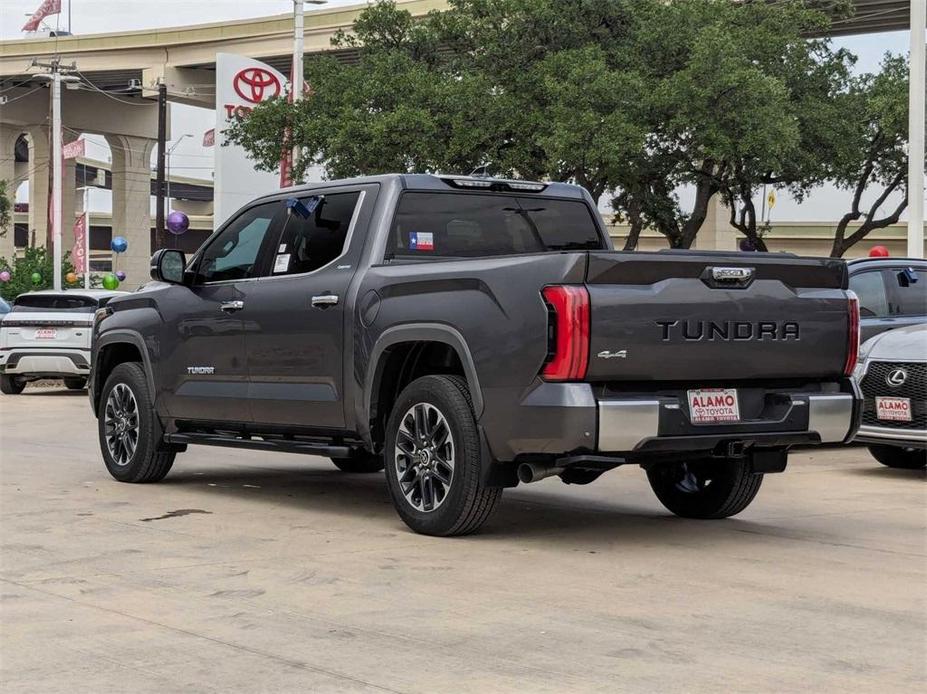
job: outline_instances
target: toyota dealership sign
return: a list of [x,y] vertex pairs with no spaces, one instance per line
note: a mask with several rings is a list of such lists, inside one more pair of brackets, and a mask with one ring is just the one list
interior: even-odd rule
[[239,208],[259,195],[278,189],[280,179],[277,173],[260,171],[241,147],[227,143],[224,131],[233,120],[247,117],[258,103],[287,94],[288,82],[280,72],[263,63],[240,55],[220,53],[216,55],[216,96],[214,226],[218,227]]

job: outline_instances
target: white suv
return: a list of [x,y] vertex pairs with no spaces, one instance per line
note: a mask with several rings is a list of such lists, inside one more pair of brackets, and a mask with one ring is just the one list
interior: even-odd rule
[[95,311],[105,305],[111,298],[126,293],[101,290],[73,290],[57,291],[47,290],[23,294],[16,298],[10,312],[5,315],[0,323],[0,391],[5,394],[20,394],[28,381],[44,378],[63,378],[68,389],[80,389],[85,386],[90,367],[92,325]]

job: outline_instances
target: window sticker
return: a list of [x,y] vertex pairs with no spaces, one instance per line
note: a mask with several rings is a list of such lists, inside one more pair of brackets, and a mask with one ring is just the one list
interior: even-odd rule
[[273,271],[275,273],[286,272],[289,268],[291,254],[286,253],[276,255]]
[[411,232],[409,238],[409,250],[432,251],[434,250],[433,232]]
[[287,249],[287,245],[284,243],[285,244],[280,244],[278,248],[278,253],[285,253]]

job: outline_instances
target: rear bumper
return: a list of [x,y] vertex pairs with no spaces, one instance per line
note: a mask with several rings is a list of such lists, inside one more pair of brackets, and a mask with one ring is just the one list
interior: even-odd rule
[[909,430],[897,428],[868,425],[861,425],[854,439],[855,442],[891,445],[907,447],[927,448],[927,430]]
[[33,377],[57,377],[66,376],[84,377],[88,376],[90,369],[90,350],[72,349],[44,349],[40,350],[26,348],[0,351],[0,373]]
[[771,418],[749,420],[734,424],[712,425],[694,425],[689,422],[685,406],[675,397],[612,399],[598,400],[598,430],[597,451],[605,453],[711,450],[725,443],[747,443],[768,446],[785,446],[803,443],[841,443],[849,440],[854,433],[858,401],[852,393],[776,393],[782,400]]

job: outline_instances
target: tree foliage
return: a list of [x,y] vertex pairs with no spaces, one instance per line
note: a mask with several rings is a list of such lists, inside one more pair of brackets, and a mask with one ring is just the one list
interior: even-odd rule
[[[630,249],[645,226],[660,231],[672,247],[689,248],[706,218],[712,197],[720,194],[732,211],[731,223],[762,249],[752,197],[764,183],[786,188],[798,198],[840,169],[840,181],[851,179],[859,139],[844,135],[845,103],[860,108],[847,89],[852,56],[805,35],[827,27],[821,4],[831,11],[842,2],[693,0],[450,0],[450,9],[417,19],[390,1],[382,0],[362,12],[350,33],[339,33],[334,47],[357,50],[360,59],[352,65],[329,55],[307,61],[306,78],[313,95],[292,105],[282,98],[258,106],[248,119],[233,123],[228,134],[269,171],[279,166],[282,133],[289,131],[304,154],[294,167],[298,177],[312,164],[322,164],[331,178],[391,172],[467,172],[484,165],[492,174],[577,182],[597,199],[609,193],[618,218],[631,224]],[[694,205],[685,211],[675,193],[684,185],[694,190]],[[835,162],[834,147],[846,149]],[[860,82],[855,91],[871,89]]]
[[[0,283],[0,296],[11,302],[19,294],[30,291],[51,288],[53,284],[53,256],[44,246],[30,246],[25,249],[24,255],[8,260],[4,257],[0,257],[0,270],[8,270],[12,278],[7,282]],[[69,251],[62,259],[62,277],[73,270],[73,266],[70,261]],[[33,273],[38,273],[41,279],[37,284],[33,282],[32,277]]]
[[14,206],[8,187],[8,182],[5,180],[0,180],[0,236],[5,236],[12,221],[12,214]]

